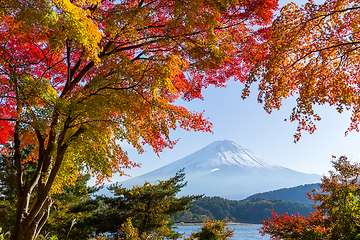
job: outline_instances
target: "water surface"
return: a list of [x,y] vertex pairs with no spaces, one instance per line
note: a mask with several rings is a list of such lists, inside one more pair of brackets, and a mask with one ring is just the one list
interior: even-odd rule
[[[261,236],[261,235],[258,230],[262,225],[260,224],[255,224],[251,225],[228,225],[228,229],[230,230],[234,230],[234,234],[231,240],[268,240],[271,238],[267,235],[268,236]],[[179,225],[175,227],[177,227],[177,231],[187,237],[193,232],[198,231],[199,228],[201,228],[201,225]]]

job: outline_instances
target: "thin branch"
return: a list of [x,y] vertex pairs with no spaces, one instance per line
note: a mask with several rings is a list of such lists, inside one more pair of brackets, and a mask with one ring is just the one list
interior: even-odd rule
[[88,124],[98,122],[102,122],[115,123],[117,122],[112,120],[106,119],[97,119],[95,120],[89,120],[78,123],[73,125],[69,125],[69,128],[72,128],[80,126],[80,127],[86,124]]
[[70,84],[69,86],[64,88],[63,92],[61,93],[60,98],[64,98],[65,97],[67,93],[71,92],[75,87],[82,79],[95,65],[96,64],[92,61],[88,63],[80,72]]
[[72,79],[71,78],[72,71],[71,68],[71,51],[70,40],[67,39],[66,42],[66,54],[67,58],[66,56],[67,62],[67,80],[65,86],[65,88],[69,87],[70,84]]
[[47,71],[51,70],[53,68],[57,65],[61,63],[65,60],[65,56],[64,58],[60,60],[51,66],[48,66],[48,67],[42,74],[40,78],[43,78]]
[[7,118],[0,118],[0,121],[11,121],[15,122],[16,120],[17,119]]
[[319,20],[321,21],[326,18],[337,13],[341,13],[354,10],[360,9],[360,6],[357,7],[354,7],[348,8],[341,10],[335,10],[329,13],[320,15],[312,18],[308,20],[304,23],[305,25],[309,22],[313,20],[315,20],[319,18],[323,18]]
[[153,105],[150,101],[145,98],[144,95],[135,88],[134,91],[138,93],[151,107]]
[[85,132],[85,130],[82,124],[77,131],[69,138],[70,140],[70,141],[75,139],[81,135],[81,134]]
[[142,6],[144,2],[144,0],[141,0],[138,5],[138,8]]
[[79,68],[80,67],[82,62],[83,62],[82,56],[83,56],[84,51],[82,51],[80,56],[78,60],[73,68],[74,69],[71,69],[70,79],[72,80],[76,72]]
[[360,42],[346,42],[348,43],[343,43],[327,47],[321,49],[313,50],[307,53],[303,56],[298,59],[293,63],[289,66],[289,68],[292,67],[298,62],[302,60],[308,56],[313,53],[320,52],[331,49],[343,46],[349,45],[360,44]]

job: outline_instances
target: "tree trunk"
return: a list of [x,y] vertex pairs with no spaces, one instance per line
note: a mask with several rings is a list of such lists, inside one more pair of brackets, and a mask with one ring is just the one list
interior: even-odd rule
[[[53,202],[51,198],[47,198],[40,210],[36,216],[31,222],[30,226],[26,226],[29,221],[29,214],[22,214],[22,216],[27,215],[27,217],[23,217],[20,219],[16,218],[16,225],[18,226],[15,230],[15,226],[12,230],[10,240],[35,240],[36,238],[39,234],[42,228],[46,222],[49,216],[50,210],[50,208]],[[24,212],[19,203],[20,209],[18,207],[17,212]]]
[[[50,192],[56,176],[61,166],[68,144],[62,144],[66,128],[65,127],[58,139],[53,138],[53,141],[49,143],[47,149],[43,148],[39,148],[39,156],[37,169],[31,179],[25,183],[23,183],[22,174],[23,172],[21,164],[20,142],[18,134],[15,133],[15,151],[14,158],[17,169],[16,176],[17,180],[16,184],[18,200],[16,207],[16,217],[14,227],[12,230],[10,240],[35,240],[48,218],[53,201],[50,196]],[[29,208],[32,192],[36,185],[37,189],[35,199],[33,199],[30,207]],[[55,141],[57,145],[55,157],[50,157],[54,155],[51,150],[54,149]],[[41,138],[40,140],[40,146],[44,146]],[[51,133],[49,138],[51,139]]]

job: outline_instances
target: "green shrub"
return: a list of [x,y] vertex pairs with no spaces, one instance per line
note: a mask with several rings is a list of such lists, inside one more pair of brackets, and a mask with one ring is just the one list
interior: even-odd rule
[[225,223],[223,221],[217,220],[213,220],[211,221],[205,222],[203,227],[198,232],[194,233],[191,234],[189,238],[184,238],[184,240],[226,240],[233,236],[233,231],[228,230]]

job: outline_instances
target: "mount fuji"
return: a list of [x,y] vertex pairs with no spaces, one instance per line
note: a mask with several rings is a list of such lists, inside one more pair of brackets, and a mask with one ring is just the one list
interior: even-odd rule
[[179,194],[179,196],[204,194],[207,196],[218,196],[230,199],[239,200],[256,193],[282,188],[298,186],[303,184],[316,183],[320,182],[321,176],[314,174],[307,174],[295,171],[269,162],[259,157],[249,150],[228,140],[214,142],[207,146],[181,159],[148,173],[132,178],[121,183],[123,187],[130,188],[134,185],[143,185],[145,181],[154,183],[158,180],[166,180],[175,175],[178,170],[185,168],[185,179],[188,183]]

